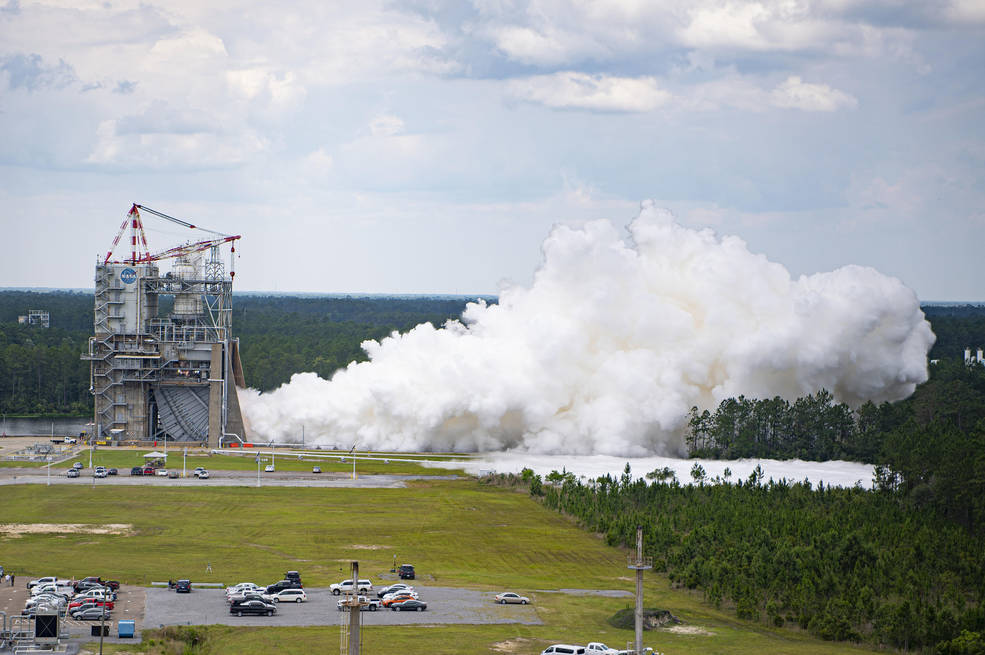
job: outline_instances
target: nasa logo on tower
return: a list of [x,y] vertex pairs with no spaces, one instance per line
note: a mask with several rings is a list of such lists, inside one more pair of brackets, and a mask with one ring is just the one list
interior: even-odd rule
[[137,274],[135,270],[131,268],[127,268],[120,272],[120,277],[121,281],[127,284],[130,284],[136,281],[137,277]]

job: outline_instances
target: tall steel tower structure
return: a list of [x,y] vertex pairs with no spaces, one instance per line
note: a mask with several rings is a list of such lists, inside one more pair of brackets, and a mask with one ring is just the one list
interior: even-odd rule
[[[90,361],[91,388],[95,401],[95,439],[115,442],[162,440],[198,443],[218,447],[225,441],[246,436],[236,389],[245,386],[237,339],[231,335],[232,285],[235,272],[232,257],[228,275],[220,256],[220,245],[232,243],[231,256],[235,258],[235,242],[239,237],[207,230],[140,205],[132,205],[109,252],[95,267],[94,334],[82,359]],[[182,226],[211,233],[214,238],[178,246],[156,254],[149,253],[139,209]],[[122,261],[112,261],[113,252],[129,228],[131,255]],[[161,276],[158,261],[174,260],[170,271]]]

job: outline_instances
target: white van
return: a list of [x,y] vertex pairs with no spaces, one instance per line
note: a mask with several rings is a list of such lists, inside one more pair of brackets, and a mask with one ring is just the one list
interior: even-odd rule
[[585,655],[585,649],[583,646],[560,644],[555,644],[542,651],[541,655]]
[[[342,593],[352,593],[353,587],[351,578],[341,582],[330,585],[330,591],[335,595],[339,595]],[[366,594],[372,592],[373,588],[372,582],[367,579],[359,579],[357,582],[357,590],[359,594]]]

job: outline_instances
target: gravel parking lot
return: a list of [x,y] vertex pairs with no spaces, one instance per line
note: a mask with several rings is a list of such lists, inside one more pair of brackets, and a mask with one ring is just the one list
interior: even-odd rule
[[[146,605],[144,615],[144,625],[149,628],[167,625],[208,624],[263,626],[293,626],[338,625],[348,617],[347,613],[337,611],[338,598],[326,588],[305,588],[310,600],[304,603],[280,603],[276,614],[272,617],[238,616],[231,615],[222,589],[195,589],[189,594],[178,594],[163,588],[146,589]],[[425,612],[396,612],[385,609],[361,612],[363,625],[452,624],[542,624],[533,605],[499,605],[494,602],[495,592],[415,585],[420,597],[429,605]]]

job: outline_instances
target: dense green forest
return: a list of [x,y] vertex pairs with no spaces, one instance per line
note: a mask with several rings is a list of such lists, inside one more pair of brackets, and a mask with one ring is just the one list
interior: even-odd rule
[[[635,480],[629,471],[620,478],[605,477],[584,483],[562,473],[554,484],[543,483],[529,472],[527,482],[547,506],[576,517],[586,529],[603,534],[610,545],[634,546],[637,526],[644,526],[645,552],[653,557],[655,571],[666,572],[674,585],[700,591],[711,605],[733,609],[739,618],[804,629],[823,639],[861,641],[907,650],[936,650],[940,653],[981,653],[985,643],[985,551],[981,530],[969,530],[923,504],[918,496],[888,489],[813,487],[807,482],[764,481],[755,473],[746,480],[720,480],[715,484],[682,484],[657,470],[654,481]],[[970,650],[951,649],[952,639],[976,645]]]
[[409,297],[390,298],[376,297],[299,297],[249,295],[235,298],[233,317],[234,332],[240,339],[242,360],[248,386],[266,391],[287,382],[294,373],[312,371],[325,379],[352,361],[363,361],[367,358],[360,344],[367,339],[379,340],[395,331],[404,332],[421,323],[430,322],[436,326],[461,315],[467,302],[461,298]]
[[[461,314],[468,300],[458,297],[345,297],[267,296],[248,294],[234,296],[233,333],[241,338],[241,353],[247,385],[266,391],[287,382],[295,372],[314,371],[325,378],[352,361],[365,360],[360,344],[367,339],[379,339],[395,331],[405,331],[425,321],[438,325]],[[88,364],[80,359],[92,330],[93,302],[92,293],[68,292],[0,291],[0,411],[9,415],[88,415],[92,410]],[[32,309],[44,309],[50,313],[50,329],[18,324],[16,318]]]
[[[699,463],[694,463],[689,484],[681,484],[669,469],[657,470],[636,481],[627,466],[625,475],[582,482],[570,474],[554,472],[544,481],[527,469],[519,478],[502,477],[501,482],[525,485],[549,507],[576,517],[589,530],[604,534],[609,543],[632,547],[637,526],[644,526],[646,550],[675,585],[701,591],[708,603],[732,608],[740,618],[780,625],[794,624],[824,639],[862,641],[903,649],[951,655],[985,652],[985,367],[941,362],[932,368],[932,379],[880,421],[879,408],[867,426],[872,443],[880,444],[874,489],[814,487],[808,482],[763,479],[759,468],[746,480],[708,479]],[[823,393],[793,403],[845,418]]]

